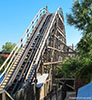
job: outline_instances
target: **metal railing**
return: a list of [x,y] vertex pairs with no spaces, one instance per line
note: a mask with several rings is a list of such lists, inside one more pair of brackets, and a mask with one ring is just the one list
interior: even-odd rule
[[[39,10],[39,11],[31,22],[29,26],[28,26],[26,30],[16,45],[8,57],[0,68],[1,71],[3,68],[4,70],[2,73],[0,76],[0,78],[4,75],[5,78],[7,76],[6,73],[9,72],[10,68],[12,67],[12,63],[14,60],[19,51],[20,49],[21,51],[20,47],[21,48],[25,45],[28,38],[29,37],[31,37],[32,30],[33,30],[37,23],[40,18],[40,16],[46,14],[48,12],[47,8],[43,8]],[[1,81],[0,86],[2,83]],[[5,69],[4,69],[4,68],[5,68]]]

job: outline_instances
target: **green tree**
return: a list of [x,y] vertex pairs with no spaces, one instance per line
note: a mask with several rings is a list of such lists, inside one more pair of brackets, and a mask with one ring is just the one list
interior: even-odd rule
[[81,57],[86,56],[91,56],[92,58],[92,35],[90,34],[86,34],[79,42],[77,45],[78,52],[79,56],[83,56]]
[[80,77],[82,79],[80,80],[85,80],[87,83],[91,81],[92,81],[92,66],[91,68],[92,64],[92,58],[88,57],[84,57],[81,59],[77,57],[73,57],[75,58],[72,58],[68,60],[65,62],[63,62],[62,66],[63,66],[61,71],[62,75],[61,73],[62,77],[66,78],[67,77],[71,77],[76,79]]
[[72,13],[68,14],[67,15],[67,20],[68,24],[72,26],[72,25],[76,27],[77,29],[82,30],[84,34],[91,33],[92,31],[92,0],[76,0],[73,5],[72,9]]
[[6,58],[7,57],[1,56],[0,57],[0,67],[2,65]]
[[16,44],[15,43],[7,42],[6,41],[5,45],[2,46],[2,52],[5,53],[10,53],[12,51]]
[[[6,57],[2,56],[0,56],[0,68],[1,66],[6,59]],[[0,74],[3,70],[3,68],[0,72]]]

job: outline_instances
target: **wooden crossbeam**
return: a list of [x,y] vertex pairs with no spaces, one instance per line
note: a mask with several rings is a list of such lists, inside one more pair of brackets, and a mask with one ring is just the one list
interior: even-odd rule
[[59,26],[56,27],[57,29],[61,34],[61,36],[62,34],[65,39],[65,34],[64,33]]
[[62,30],[61,32],[57,27],[57,30],[63,37],[65,40],[65,37],[63,33],[62,34]]
[[62,63],[62,61],[54,61],[56,62],[51,62],[43,63],[43,65],[50,65]]
[[60,42],[66,46],[65,42],[64,42],[55,35],[54,35]]
[[59,52],[62,51],[58,49],[50,46],[47,46],[48,49],[52,49]]
[[[68,84],[65,85],[74,90],[76,89],[72,86]],[[59,82],[62,84],[64,84],[64,82]]]
[[[3,89],[4,90],[0,90],[0,96],[2,93],[2,100],[6,100],[8,96],[9,100],[14,100],[12,96],[5,90]],[[0,100],[1,100],[1,99],[0,98]]]
[[64,25],[64,22],[61,16],[59,15],[61,14],[58,14],[60,19]]
[[60,50],[56,48],[49,46],[47,46],[48,49],[52,49],[59,52],[63,54],[74,54],[75,52],[76,51],[70,52],[63,52]]

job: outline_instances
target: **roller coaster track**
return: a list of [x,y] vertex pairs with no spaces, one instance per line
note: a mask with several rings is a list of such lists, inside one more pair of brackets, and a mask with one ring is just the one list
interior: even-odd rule
[[[61,59],[65,59],[66,55],[69,55],[66,53],[68,49],[68,52],[72,50],[73,51],[71,48],[67,47],[66,42],[66,38],[65,36],[63,16],[62,9],[60,8],[57,9],[56,13],[49,13],[46,7],[39,10],[39,11],[34,18],[16,45],[6,60],[0,68],[0,70],[3,70],[2,74],[0,75],[0,79],[3,75],[4,77],[1,83],[0,84],[0,90],[6,89],[5,90],[11,95],[12,95],[22,88],[30,82],[30,83],[34,82],[36,78],[35,76],[37,72],[39,72],[40,67],[42,67],[42,63],[46,66],[51,64],[51,65],[59,63],[63,62],[62,61]],[[48,55],[47,53],[48,51]]]

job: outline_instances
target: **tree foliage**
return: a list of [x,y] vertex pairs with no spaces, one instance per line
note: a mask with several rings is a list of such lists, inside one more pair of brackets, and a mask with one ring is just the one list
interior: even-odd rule
[[[2,53],[10,53],[12,51],[16,44],[15,43],[7,42],[6,41],[5,45],[2,46]],[[6,59],[6,57],[2,55],[0,57],[0,66],[3,64]],[[1,73],[3,70],[0,71]]]
[[79,76],[82,80],[85,80],[89,82],[92,80],[92,66],[91,68],[92,64],[92,58],[86,57],[84,57],[81,59],[77,57],[73,57],[75,58],[69,59],[67,62],[63,62],[62,67],[63,65],[61,72],[62,72],[62,76],[65,77],[69,77],[76,78],[76,80]]
[[[6,59],[6,57],[2,56],[0,56],[0,68],[1,66]],[[3,69],[1,71],[0,69],[0,73],[2,73]]]
[[2,65],[6,58],[7,57],[1,56],[0,57],[0,67]]
[[78,52],[79,56],[83,56],[81,57],[85,56],[88,56],[92,57],[92,35],[90,34],[86,34],[79,42],[77,45]]
[[83,33],[88,34],[86,33],[91,33],[92,31],[92,0],[78,0],[74,2],[72,9],[72,13],[71,14],[67,14],[67,18],[68,24],[72,26],[72,25],[76,27],[78,29],[83,31]]
[[16,44],[15,43],[7,42],[6,41],[5,45],[2,46],[2,52],[5,53],[10,53],[12,51]]

